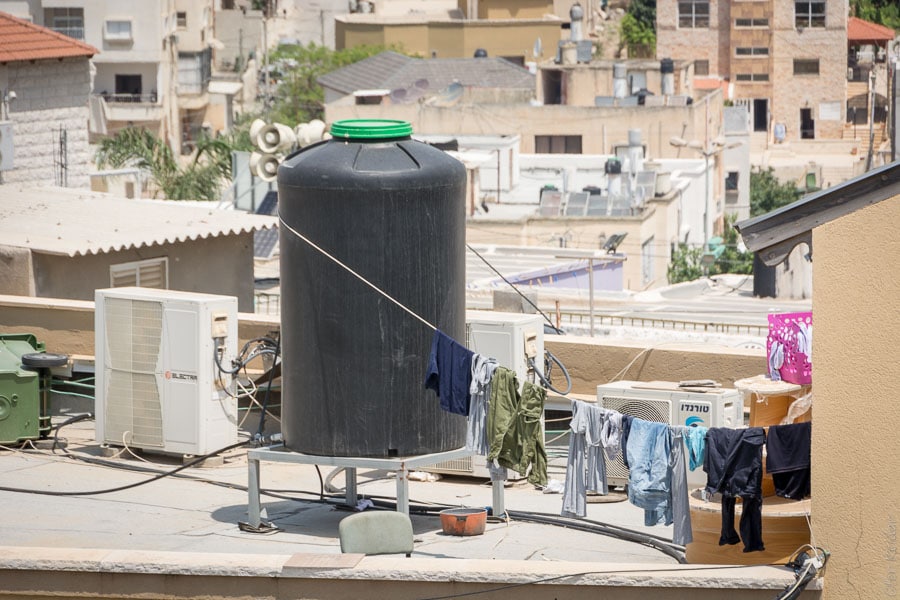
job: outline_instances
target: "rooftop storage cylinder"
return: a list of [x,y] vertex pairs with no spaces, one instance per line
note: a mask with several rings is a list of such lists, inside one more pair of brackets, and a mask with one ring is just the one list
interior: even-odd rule
[[[285,160],[278,172],[282,306],[282,432],[288,449],[314,455],[376,457],[413,456],[455,449],[465,445],[465,418],[441,410],[436,395],[423,387],[433,335],[432,325],[463,344],[465,340],[465,167],[446,153],[410,138],[412,127],[404,121],[340,121],[331,125],[332,140],[306,147]],[[369,286],[367,282],[391,297],[387,298]]]
[[627,66],[622,63],[615,63],[613,66],[613,90],[615,98],[624,98],[628,95]]
[[670,58],[663,58],[660,62],[661,84],[661,91],[662,95],[674,95],[674,61]]

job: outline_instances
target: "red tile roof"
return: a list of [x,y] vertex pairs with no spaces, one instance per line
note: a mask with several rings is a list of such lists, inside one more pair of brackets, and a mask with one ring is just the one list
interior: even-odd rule
[[848,41],[859,43],[873,43],[881,41],[889,41],[894,39],[895,33],[893,29],[855,17],[849,17],[848,22]]
[[88,57],[98,54],[98,50],[89,45],[46,28],[15,17],[7,13],[0,12],[0,63],[83,56]]

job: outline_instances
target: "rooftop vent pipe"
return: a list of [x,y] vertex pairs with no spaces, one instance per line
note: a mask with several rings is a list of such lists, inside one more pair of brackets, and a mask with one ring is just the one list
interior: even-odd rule
[[662,89],[661,91],[662,95],[667,96],[674,95],[674,61],[670,58],[663,58],[660,62],[661,84]]
[[583,25],[584,11],[580,4],[577,1],[570,9],[570,40],[574,42],[582,41],[583,37]]

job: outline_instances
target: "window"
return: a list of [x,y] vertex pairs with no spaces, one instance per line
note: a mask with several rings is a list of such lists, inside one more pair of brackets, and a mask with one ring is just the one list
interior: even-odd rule
[[709,65],[709,60],[694,60],[694,69],[695,75],[700,76],[706,76],[710,74]]
[[767,56],[769,53],[769,47],[736,47],[735,52],[736,56]]
[[186,12],[180,11],[176,13],[176,24],[179,29],[187,29],[187,16]]
[[167,257],[156,258],[110,266],[110,287],[117,287],[136,286],[161,289],[168,289],[168,278]]
[[725,187],[726,191],[734,191],[738,189],[739,172],[735,171],[729,171],[726,176],[725,181]]
[[809,27],[825,27],[825,2],[822,0],[813,1],[807,0],[795,1],[795,25],[798,29]]
[[769,73],[740,73],[735,76],[736,81],[747,82],[765,82],[769,81]]
[[72,38],[82,40],[84,39],[84,23],[83,8],[48,8],[44,10],[44,23],[52,30]]
[[130,41],[133,39],[132,34],[132,24],[131,20],[106,20],[104,28],[104,39],[111,41]]
[[819,66],[820,62],[819,59],[793,59],[793,75],[819,75]]
[[686,28],[708,28],[710,11],[709,6],[709,0],[679,0],[678,5],[678,21],[679,27]]
[[769,26],[769,20],[766,18],[740,18],[735,20],[735,27],[740,28],[764,28]]
[[582,154],[582,136],[578,135],[535,135],[535,153],[542,154],[564,153],[569,154]]

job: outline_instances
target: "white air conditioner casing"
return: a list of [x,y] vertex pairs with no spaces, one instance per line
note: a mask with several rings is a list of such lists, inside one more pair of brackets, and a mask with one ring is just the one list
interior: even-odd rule
[[[537,381],[528,365],[529,357],[534,357],[539,368],[543,369],[544,344],[543,339],[543,319],[538,315],[484,311],[466,311],[467,331],[466,347],[475,353],[497,359],[499,365],[516,372],[520,388],[525,381]],[[439,463],[426,469],[431,472],[463,476],[490,478],[484,457],[478,455]],[[508,480],[517,480],[523,477],[509,469]]]
[[[743,427],[743,400],[738,390],[726,388],[711,388],[705,392],[683,390],[674,382],[648,382],[620,381],[597,386],[597,400],[599,406],[649,421],[665,423],[672,425],[716,427]],[[606,459],[607,480],[610,485],[622,486],[627,484],[628,470],[620,456],[613,460]],[[702,487],[706,485],[706,473],[699,467],[693,471],[687,470],[689,488]]]
[[95,431],[97,442],[166,453],[204,455],[237,442],[237,401],[226,388],[231,384],[231,376],[220,373],[215,361],[217,343],[223,347],[220,363],[225,368],[230,368],[237,349],[237,301],[235,297],[134,287],[95,290],[95,373],[96,381]]

